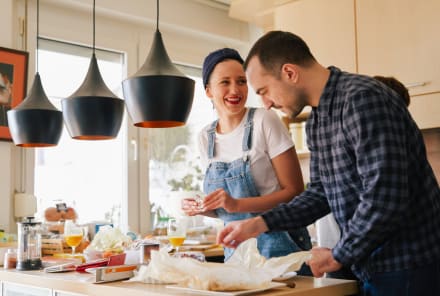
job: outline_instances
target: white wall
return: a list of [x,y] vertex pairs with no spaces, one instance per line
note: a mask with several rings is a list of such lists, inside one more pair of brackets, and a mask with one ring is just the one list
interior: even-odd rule
[[[9,231],[10,227],[15,223],[11,214],[13,208],[12,201],[12,196],[14,191],[15,181],[15,169],[14,162],[15,154],[18,150],[9,142],[0,142],[0,228]],[[16,29],[12,27],[13,21],[14,9],[13,0],[2,0],[2,17],[0,17],[0,28],[2,28],[0,36],[0,47],[12,48],[14,47],[13,34]]]
[[[237,48],[244,56],[255,38],[255,30],[242,22],[229,18],[227,10],[204,5],[200,1],[184,0],[160,0],[160,21],[159,26],[168,54],[173,61],[184,64],[200,66],[205,55],[215,49],[227,46]],[[127,69],[128,75],[134,74],[145,59],[149,51],[156,26],[156,0],[96,0],[96,47],[127,52]],[[40,36],[87,45],[92,45],[92,0],[40,0]],[[0,142],[0,228],[15,230],[12,199],[14,191],[33,192],[33,172],[34,150],[18,148],[9,142]],[[29,51],[29,78],[28,87],[32,83],[35,71],[36,27],[36,0],[1,0],[2,14],[0,21],[1,32],[0,39],[0,46]],[[129,203],[136,205],[142,189],[138,183],[136,186],[130,186]],[[27,36],[20,36],[20,19],[25,18],[27,12]],[[133,128],[128,131],[128,138],[138,138],[142,133]],[[138,215],[132,215],[131,219],[143,219]],[[134,164],[135,170],[139,170],[139,164]],[[69,69],[60,69],[61,74]]]

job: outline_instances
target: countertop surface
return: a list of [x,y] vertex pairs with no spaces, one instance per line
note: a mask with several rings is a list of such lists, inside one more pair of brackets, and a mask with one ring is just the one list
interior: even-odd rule
[[[0,281],[5,282],[50,289],[54,291],[60,291],[86,295],[127,296],[158,295],[201,295],[196,293],[178,291],[168,288],[164,285],[157,285],[123,281],[99,284],[93,284],[94,276],[90,274],[79,273],[75,272],[55,273],[46,273],[42,270],[36,271],[18,271],[14,269],[0,269]],[[357,283],[353,281],[322,278],[304,277],[299,276],[292,278],[295,284],[295,288],[284,287],[272,289],[257,294],[274,296],[289,295],[294,295],[298,296],[302,295],[313,296],[321,295],[325,296],[348,295],[356,294],[358,290]]]

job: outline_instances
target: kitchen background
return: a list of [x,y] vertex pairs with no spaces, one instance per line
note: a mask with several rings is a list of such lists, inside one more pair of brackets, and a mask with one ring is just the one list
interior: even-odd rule
[[[82,221],[111,219],[125,229],[146,233],[151,227],[151,212],[170,203],[172,198],[169,193],[174,190],[197,190],[201,180],[201,173],[198,169],[195,136],[200,127],[213,120],[215,115],[200,85],[200,69],[204,55],[213,50],[225,46],[237,48],[244,57],[252,43],[268,29],[292,30],[307,41],[318,60],[325,65],[335,65],[345,70],[372,75],[393,75],[407,85],[412,96],[410,111],[424,134],[429,159],[439,180],[440,170],[440,43],[436,33],[440,30],[440,1],[427,0],[422,3],[406,0],[281,0],[277,1],[249,0],[218,1],[214,0],[160,0],[160,27],[166,48],[172,60],[189,76],[196,80],[196,92],[193,109],[187,127],[168,130],[150,130],[133,127],[127,114],[118,139],[109,141],[87,142],[72,140],[64,131],[62,142],[55,148],[24,149],[16,147],[10,142],[0,142],[0,229],[15,231],[14,192],[35,193],[39,202],[40,210],[59,199],[75,205]],[[92,0],[40,0],[40,32],[39,69],[44,87],[54,104],[74,91],[83,79],[88,65],[92,32]],[[122,98],[120,82],[138,69],[148,54],[155,28],[156,0],[96,0],[96,36],[97,56],[103,76],[110,88]],[[0,46],[29,51],[29,86],[35,72],[36,38],[36,0],[1,0],[2,14],[0,18]],[[305,150],[300,156],[304,177],[308,181],[308,154]],[[260,106],[259,99],[252,95],[248,105]]]

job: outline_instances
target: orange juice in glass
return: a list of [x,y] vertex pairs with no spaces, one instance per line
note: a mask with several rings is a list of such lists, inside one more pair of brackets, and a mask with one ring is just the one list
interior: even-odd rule
[[186,221],[182,219],[179,220],[174,218],[170,218],[168,222],[167,234],[170,244],[176,249],[176,253],[180,252],[179,251],[179,248],[183,243],[186,237]]
[[71,247],[77,247],[81,242],[83,238],[83,235],[81,234],[79,235],[73,235],[65,236],[65,240],[67,245]]
[[66,244],[72,248],[72,256],[74,256],[75,252],[75,248],[80,244],[83,238],[83,228],[74,223],[75,222],[71,220],[67,220],[65,221],[64,230],[64,238],[66,242]]

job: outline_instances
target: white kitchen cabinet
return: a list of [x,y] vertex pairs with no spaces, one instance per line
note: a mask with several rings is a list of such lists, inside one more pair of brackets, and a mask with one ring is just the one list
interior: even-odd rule
[[440,127],[440,117],[437,113],[440,109],[440,40],[437,35],[440,30],[440,0],[426,0],[422,2],[416,2],[409,0],[357,0],[356,12],[357,18],[358,59],[359,73],[373,75],[394,76],[407,86],[410,92],[412,102],[409,109],[420,128]]
[[409,110],[412,116],[420,129],[425,129],[436,128],[440,127],[440,118],[439,114],[440,110],[440,91],[439,93],[435,93],[423,95],[413,96],[410,103]]
[[255,24],[261,27],[266,31],[271,30],[273,26],[273,12],[276,7],[282,7],[286,4],[296,0],[231,0],[229,12],[229,16],[236,19]]
[[358,0],[356,9],[357,23],[359,72],[372,75],[394,76],[409,87],[411,95],[425,94],[440,91],[440,40],[437,35],[440,30],[440,0],[427,0],[420,2],[415,2],[411,0]]
[[293,32],[303,38],[308,45],[316,59],[324,66],[334,65],[348,72],[356,72],[356,57],[355,10],[355,0],[334,0],[330,1],[326,0],[302,0],[279,6],[274,9],[274,29]]
[[52,296],[52,291],[51,289],[35,287],[31,286],[18,284],[7,282],[3,282],[2,289],[2,296]]
[[87,295],[74,293],[69,292],[59,291],[53,291],[53,295],[51,296],[85,296]]

